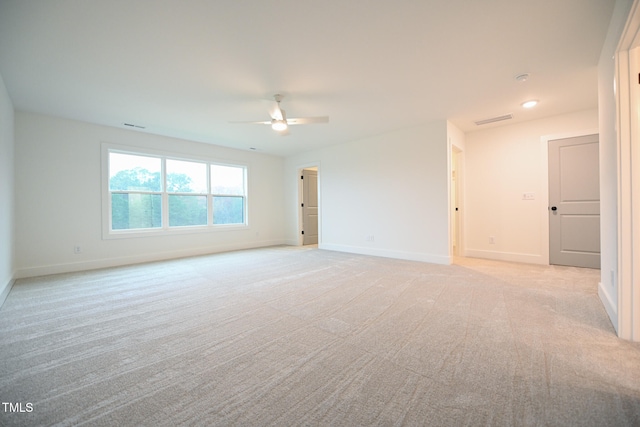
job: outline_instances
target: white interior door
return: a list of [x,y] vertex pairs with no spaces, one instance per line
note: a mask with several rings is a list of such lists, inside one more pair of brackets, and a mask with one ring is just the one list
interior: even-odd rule
[[599,148],[598,135],[583,136],[549,141],[549,232],[550,264],[595,268],[600,268],[600,207],[599,184]]
[[318,192],[317,171],[315,170],[305,169],[302,171],[303,189],[302,216],[303,220],[303,245],[316,244],[318,243]]

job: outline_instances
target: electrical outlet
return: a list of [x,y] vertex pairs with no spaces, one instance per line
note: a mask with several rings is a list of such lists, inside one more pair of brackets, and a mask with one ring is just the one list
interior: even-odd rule
[[489,236],[489,244],[495,244],[495,236]]
[[82,252],[82,247],[79,245],[75,245],[73,249],[74,253],[77,254],[83,253]]
[[375,238],[374,240],[374,235],[367,235],[365,238],[366,241],[369,242],[374,242]]
[[527,193],[523,193],[523,195],[522,199],[525,200],[534,200],[535,198],[535,193],[531,192],[525,192]]

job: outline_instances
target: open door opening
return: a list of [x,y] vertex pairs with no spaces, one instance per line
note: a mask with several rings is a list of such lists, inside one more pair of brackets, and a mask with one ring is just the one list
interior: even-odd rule
[[319,240],[319,213],[318,180],[318,167],[309,167],[303,169],[300,177],[301,183],[300,187],[302,196],[300,205],[301,211],[301,233],[303,245],[311,245],[318,244]]
[[454,256],[462,256],[461,243],[461,203],[462,199],[461,194],[461,177],[462,173],[461,162],[462,151],[458,148],[452,145],[451,149],[450,204],[450,231],[451,253]]

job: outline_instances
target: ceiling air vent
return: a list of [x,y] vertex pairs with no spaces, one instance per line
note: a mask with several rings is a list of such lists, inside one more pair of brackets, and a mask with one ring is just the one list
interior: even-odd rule
[[485,119],[476,121],[474,123],[478,126],[496,122],[512,119],[513,117],[513,113],[509,113],[504,115]]
[[123,123],[124,126],[136,128],[143,129],[147,128],[144,126],[128,123]]

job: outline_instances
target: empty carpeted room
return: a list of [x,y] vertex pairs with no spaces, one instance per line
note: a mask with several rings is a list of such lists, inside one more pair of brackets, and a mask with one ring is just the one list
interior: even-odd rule
[[637,113],[640,109],[640,0],[481,1],[452,0],[340,2],[155,0],[0,1],[0,425],[204,425],[227,426],[364,425],[640,426],[640,139]]

